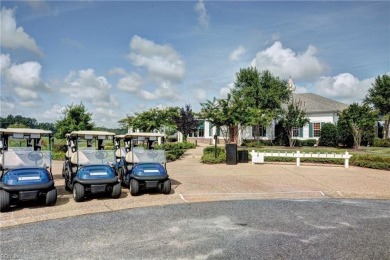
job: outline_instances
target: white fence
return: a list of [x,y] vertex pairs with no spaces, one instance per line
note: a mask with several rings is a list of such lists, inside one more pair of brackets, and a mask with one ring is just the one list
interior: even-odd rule
[[300,158],[315,158],[336,159],[344,159],[344,166],[345,168],[349,168],[349,160],[352,156],[347,151],[343,154],[327,153],[320,154],[322,153],[301,153],[300,151],[294,152],[257,152],[253,149],[251,153],[252,159],[252,164],[260,163],[264,163],[264,157],[283,157],[296,158],[296,165],[300,167]]

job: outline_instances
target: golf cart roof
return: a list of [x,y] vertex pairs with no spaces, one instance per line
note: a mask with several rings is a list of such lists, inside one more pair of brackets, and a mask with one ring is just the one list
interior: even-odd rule
[[[129,138],[146,137],[144,138],[151,137],[164,137],[165,135],[161,133],[142,132],[135,132],[131,133],[128,133],[124,135],[122,135],[124,139],[125,138]],[[118,136],[119,138],[121,137],[119,136]]]
[[28,136],[29,135],[48,135],[52,134],[52,131],[48,130],[37,129],[23,128],[8,128],[6,129],[0,129],[0,132],[3,134],[13,135],[14,134],[23,134]]
[[97,137],[99,140],[99,137],[106,136],[104,137],[111,136],[115,136],[115,133],[111,132],[103,131],[74,131],[70,133],[69,136],[78,137],[86,138],[87,137],[92,137],[90,138]]

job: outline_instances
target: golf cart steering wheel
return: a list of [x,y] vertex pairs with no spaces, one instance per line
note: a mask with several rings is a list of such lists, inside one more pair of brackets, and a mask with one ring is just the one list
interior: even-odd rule
[[43,153],[41,152],[35,151],[33,151],[28,154],[28,159],[35,162],[37,165],[37,162],[43,158]]
[[153,150],[149,150],[151,151],[148,151],[147,155],[148,157],[153,159],[157,157],[158,155],[158,153]]
[[108,156],[107,152],[103,151],[98,151],[97,153],[96,151],[95,157],[100,160],[102,160]]

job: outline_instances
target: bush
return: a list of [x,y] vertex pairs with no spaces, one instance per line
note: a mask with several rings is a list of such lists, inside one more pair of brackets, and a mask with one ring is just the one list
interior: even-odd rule
[[258,147],[269,146],[273,146],[273,145],[272,141],[268,140],[258,140],[260,141],[252,140],[247,140],[245,139],[241,145],[241,146],[248,147]]
[[336,147],[337,143],[337,126],[332,123],[326,123],[322,125],[320,134],[319,145],[323,146]]
[[214,146],[210,146],[203,149],[203,155],[201,158],[201,162],[203,163],[212,164],[225,163],[226,161],[226,153],[224,148],[218,147],[217,148],[217,156],[215,159],[215,148]]
[[373,146],[376,147],[390,147],[390,141],[389,137],[388,139],[383,139],[375,138],[374,141]]
[[353,165],[361,167],[377,169],[384,170],[390,170],[390,157],[386,157],[373,155],[362,154],[364,155],[355,155],[350,159],[350,163]]

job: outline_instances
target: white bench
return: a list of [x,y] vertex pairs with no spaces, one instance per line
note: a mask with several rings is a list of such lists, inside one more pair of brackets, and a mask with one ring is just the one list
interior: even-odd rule
[[264,163],[264,159],[266,156],[271,157],[277,157],[296,158],[296,165],[300,167],[300,158],[314,158],[335,159],[344,159],[344,166],[345,168],[349,168],[349,160],[352,156],[347,151],[343,154],[327,153],[320,154],[322,153],[301,153],[300,151],[294,152],[257,152],[253,149],[251,153],[252,159],[252,164],[260,163]]

